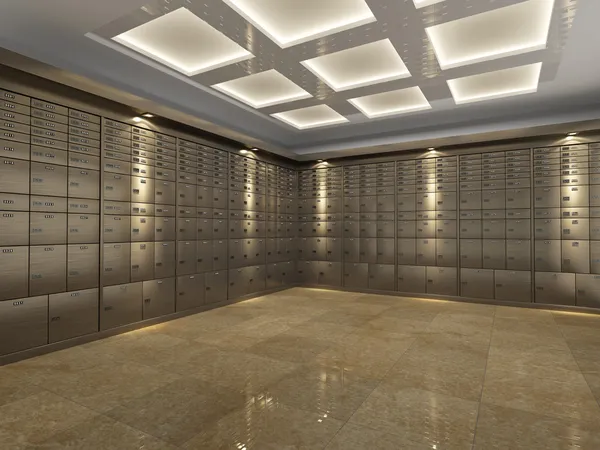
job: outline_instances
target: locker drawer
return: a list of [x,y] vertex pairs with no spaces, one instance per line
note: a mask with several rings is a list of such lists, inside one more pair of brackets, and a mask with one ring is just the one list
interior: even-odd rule
[[30,295],[41,295],[66,291],[67,269],[67,247],[64,245],[50,245],[46,246],[37,246],[28,248],[30,252],[29,261],[29,275],[30,279],[29,288]]
[[395,290],[395,266],[392,264],[374,264],[369,266],[369,278],[368,285],[369,289],[391,291]]
[[68,236],[67,234],[68,243],[72,244],[87,243],[95,243],[99,242],[99,216],[94,214],[69,214],[68,217]]
[[512,270],[529,270],[531,266],[531,242],[528,240],[506,240],[506,268]]
[[69,172],[68,197],[98,199],[100,194],[99,184],[100,182],[100,175],[98,171],[92,170],[84,170],[74,167],[69,167],[68,172]]
[[369,266],[365,263],[344,263],[344,276],[343,278],[344,286],[353,288],[364,289],[368,287],[368,270]]
[[137,322],[143,320],[143,285],[140,281],[139,283],[125,284],[103,288],[103,297],[100,312],[100,329],[105,330]]
[[561,269],[561,240],[540,240],[535,242],[535,267],[536,271],[553,272],[559,272]]
[[105,200],[124,201],[128,202],[130,199],[131,177],[128,175],[120,175],[110,174],[106,173],[104,177],[104,196]]
[[21,298],[17,300],[5,301],[0,302],[0,355],[4,355],[44,345],[48,343],[48,296],[37,296],[39,297]]
[[105,286],[126,283],[130,281],[130,260],[131,256],[130,252],[131,248],[129,243],[123,244],[104,244],[103,249],[103,282]]
[[484,242],[482,247],[483,255],[482,265],[484,269],[504,269],[506,266],[506,241],[502,239],[500,240],[491,240],[487,239],[482,241]]
[[86,289],[99,287],[99,275],[100,253],[99,244],[88,244],[86,245],[71,245],[67,246],[67,291]]
[[495,299],[516,302],[531,302],[531,272],[527,271],[496,270],[494,274],[495,290]]
[[494,298],[494,270],[478,269],[461,269],[461,296],[473,298]]
[[97,332],[98,328],[99,291],[96,287],[95,289],[82,290],[50,295],[49,300],[49,342],[53,343]]
[[16,246],[29,244],[29,212],[4,211],[0,211],[0,246],[5,246],[12,245]]
[[581,273],[583,274],[590,273],[590,263],[589,259],[590,253],[589,241],[585,240],[580,241],[576,240],[566,240],[562,242],[562,272],[575,273]]
[[228,274],[226,270],[223,271],[211,272],[205,274],[205,304],[215,303],[222,302],[227,300],[227,294]]
[[154,251],[154,242],[144,242],[140,243],[131,243],[131,282],[150,280],[154,278],[154,266],[155,262]]
[[175,302],[176,282],[175,278],[168,278],[164,279],[143,281],[143,319],[145,320],[170,314],[175,312]]
[[131,237],[131,218],[127,215],[107,215],[104,219],[104,238],[105,242],[128,242]]
[[457,295],[457,268],[450,268],[426,267],[427,285],[427,293],[437,295]]
[[576,302],[577,306],[589,307],[596,308],[600,307],[600,275],[594,275],[576,274]]
[[397,268],[398,272],[397,279],[398,280],[397,289],[399,292],[410,293],[426,293],[427,286],[426,267],[420,266],[409,266],[399,265]]
[[176,249],[175,242],[154,242],[154,269],[156,278],[165,278],[175,276],[177,258],[176,260]]
[[29,247],[0,247],[0,285],[2,288],[0,291],[0,300],[16,298],[22,297],[28,295],[28,289],[29,283],[28,279],[29,269]]
[[[63,197],[67,197],[67,175],[68,171],[67,167],[50,164],[38,163],[35,162],[31,164],[31,194],[56,196]],[[23,193],[26,191],[22,191],[19,193]]]
[[566,305],[576,305],[575,274],[569,273],[535,272],[535,302],[540,303]]
[[470,240],[462,239],[460,242],[460,256],[461,266],[467,268],[482,268],[482,242],[480,239],[476,239]]

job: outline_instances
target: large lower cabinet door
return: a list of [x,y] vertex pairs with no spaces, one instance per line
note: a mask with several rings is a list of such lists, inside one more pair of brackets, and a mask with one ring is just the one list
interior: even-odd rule
[[227,285],[228,277],[228,273],[225,269],[221,271],[209,272],[205,274],[205,303],[209,304],[223,302],[227,300],[227,295],[228,289]]
[[260,292],[266,290],[266,266],[262,265],[254,266],[246,267],[242,269],[245,273],[245,278],[247,281],[246,287],[245,294],[250,294]]
[[576,305],[575,274],[569,273],[535,272],[535,303],[567,305]]
[[369,264],[369,278],[368,285],[369,289],[391,291],[395,290],[395,266],[392,264]]
[[0,355],[8,354],[47,344],[48,342],[48,296],[40,296],[0,302]]
[[577,306],[589,307],[596,308],[600,308],[600,275],[576,274],[576,302]]
[[177,286],[176,309],[178,311],[182,311],[202,306],[205,302],[205,297],[204,274],[195,274],[193,275],[188,275],[177,277]]
[[267,265],[266,286],[267,289],[273,289],[279,287],[283,284],[282,273],[278,263],[272,263]]
[[345,287],[360,289],[364,289],[368,288],[368,277],[369,265],[366,263],[345,263],[344,266],[343,282]]
[[590,252],[589,241],[585,240],[580,241],[570,240],[562,240],[562,272],[577,273],[587,274],[590,273]]
[[415,266],[399,265],[397,269],[397,291],[405,293],[426,293],[427,286],[426,275],[426,267],[422,266]]
[[535,270],[541,272],[557,272],[561,271],[561,240],[535,240]]
[[175,278],[162,279],[145,281],[143,283],[143,319],[145,320],[170,314],[175,312],[175,304],[176,282]]
[[451,295],[453,296],[457,295],[457,268],[427,267],[427,294],[444,295]]
[[85,290],[49,295],[49,342],[53,343],[80,336],[97,332],[98,328],[99,300],[99,289],[95,288]]
[[143,317],[142,307],[143,289],[143,284],[142,286],[142,282],[105,287],[103,289],[103,295],[100,313],[100,329],[105,330],[137,322],[141,321]]
[[494,298],[494,271],[489,269],[461,269],[461,291],[460,295],[464,297],[477,298]]
[[531,271],[496,270],[494,275],[495,293],[495,299],[516,302],[531,302]]
[[296,268],[297,277],[297,281],[302,284],[314,285],[318,283],[318,261],[298,261]]
[[319,261],[318,264],[318,269],[319,271],[317,284],[331,286],[341,286],[342,282],[342,267],[341,263],[337,262],[333,262]]
[[247,274],[242,267],[235,269],[230,269],[228,273],[228,299],[235,299],[245,295],[245,291],[247,282],[246,277]]

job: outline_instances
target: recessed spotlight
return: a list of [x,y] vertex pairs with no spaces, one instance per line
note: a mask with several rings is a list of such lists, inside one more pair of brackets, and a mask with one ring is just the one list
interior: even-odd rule
[[316,163],[322,163],[325,161],[321,159],[320,159],[316,161],[318,162]]
[[244,149],[240,150],[240,153],[243,154],[248,154],[249,152],[248,150]]
[[430,151],[434,151],[437,150],[433,147],[429,147],[428,150]]
[[154,116],[153,114],[149,113],[145,113],[141,115],[144,117],[149,118],[153,118]]
[[142,121],[143,119],[140,117],[134,117],[133,120],[134,122],[138,123]]
[[575,136],[579,133],[576,132],[571,132],[566,136]]

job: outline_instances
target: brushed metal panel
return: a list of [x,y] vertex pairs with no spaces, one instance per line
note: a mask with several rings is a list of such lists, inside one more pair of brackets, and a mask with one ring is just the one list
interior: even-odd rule
[[69,245],[67,248],[67,290],[77,290],[99,287],[100,248],[99,244],[88,244],[86,245]]
[[130,216],[120,215],[107,215],[104,219],[104,242],[129,242],[131,237],[131,220]]
[[144,320],[169,314],[175,313],[176,278],[167,278],[158,280],[144,281],[143,286],[143,318]]
[[17,102],[9,101],[2,99],[0,102],[0,110],[4,110],[21,114],[25,115],[29,115],[31,110],[29,106],[26,106]]
[[527,271],[499,270],[494,271],[494,279],[495,289],[494,291],[495,299],[500,300],[524,302],[531,302],[531,272]]
[[29,247],[0,247],[0,285],[2,288],[0,291],[0,300],[22,297],[28,295],[29,257]]
[[92,214],[68,214],[68,235],[67,239],[69,244],[90,243],[98,243],[100,238],[99,233],[99,216]]
[[197,218],[177,218],[177,240],[188,241],[196,240],[197,232]]
[[143,242],[139,243],[131,243],[131,280],[132,282],[149,280],[154,278],[154,272],[155,260],[154,249],[155,247],[154,242]]
[[122,243],[120,244],[104,244],[103,249],[103,282],[105,286],[126,283],[130,280],[130,243]]
[[176,207],[172,205],[155,204],[155,213],[156,217],[175,217],[176,213]]
[[140,281],[139,283],[125,284],[103,288],[103,295],[100,313],[100,329],[105,330],[128,324],[137,322],[143,320],[143,285]]
[[29,289],[30,295],[41,295],[66,291],[67,269],[67,245],[47,245],[41,246],[30,247],[29,268]]
[[543,272],[557,272],[561,270],[561,240],[535,240],[535,270]]
[[0,210],[0,246],[10,246],[29,245],[29,234],[28,230],[29,222],[29,212],[5,211]]
[[30,245],[61,244],[65,244],[67,241],[67,214],[61,213],[41,213],[35,212],[30,214]]
[[48,331],[50,343],[57,342],[88,334],[94,333],[98,331],[99,308],[99,290],[97,289],[80,290],[76,291],[50,295],[48,308],[49,316],[49,327]]
[[21,298],[17,300],[0,302],[0,355],[8,354],[44,345],[48,343],[48,296],[37,296],[39,297]]

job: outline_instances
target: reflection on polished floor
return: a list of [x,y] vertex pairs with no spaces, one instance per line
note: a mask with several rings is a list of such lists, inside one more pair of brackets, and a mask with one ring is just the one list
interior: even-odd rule
[[4,449],[236,449],[325,449],[330,450],[379,449],[600,449],[600,316],[296,288],[18,363],[0,368],[0,446]]

